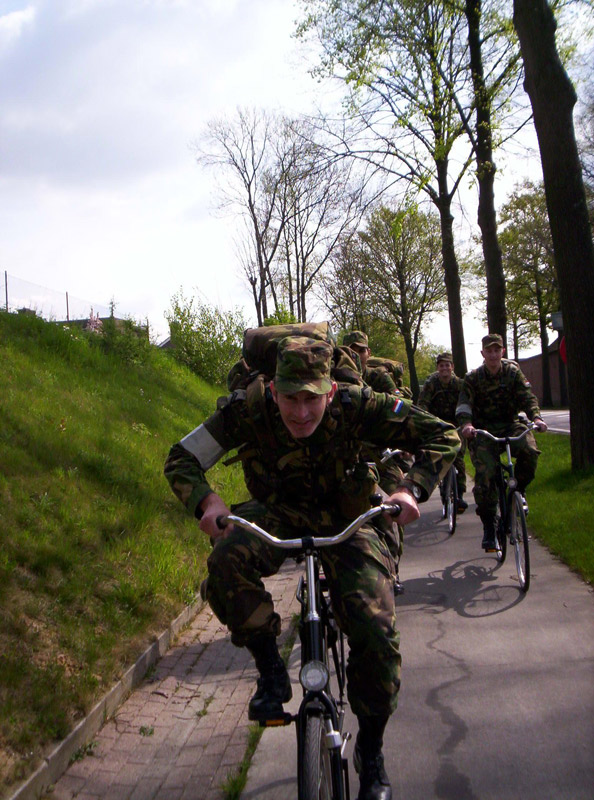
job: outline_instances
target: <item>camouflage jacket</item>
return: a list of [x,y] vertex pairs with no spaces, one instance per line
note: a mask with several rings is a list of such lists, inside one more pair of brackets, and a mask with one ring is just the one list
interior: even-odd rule
[[439,379],[439,375],[436,371],[428,377],[421,390],[418,398],[417,405],[442,419],[455,424],[457,403],[460,391],[463,385],[463,380],[453,373],[448,383],[444,385]]
[[530,384],[516,363],[503,359],[500,372],[492,376],[483,364],[465,375],[456,410],[456,421],[460,426],[470,421],[476,427],[490,430],[504,427],[518,420],[519,411],[524,411],[530,420],[540,415],[538,403]]
[[384,447],[401,448],[415,454],[415,462],[407,477],[420,486],[422,501],[428,497],[457,454],[461,442],[453,427],[393,395],[375,393],[368,388],[344,384],[340,386],[316,431],[307,439],[297,440],[292,437],[283,423],[276,405],[270,396],[265,398],[266,420],[239,392],[220,399],[217,411],[201,425],[172,447],[165,465],[165,474],[174,492],[191,513],[200,516],[199,504],[211,490],[205,474],[224,454],[237,448],[249,492],[259,501],[271,504],[294,525],[309,526],[319,530],[334,530],[363,510],[356,501],[362,499],[365,507],[369,507],[369,495],[375,486],[374,479],[369,482],[369,467],[360,457],[363,441]]

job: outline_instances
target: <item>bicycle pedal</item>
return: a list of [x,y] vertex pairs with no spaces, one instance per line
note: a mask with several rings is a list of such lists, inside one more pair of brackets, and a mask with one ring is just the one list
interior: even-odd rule
[[276,715],[269,718],[261,719],[257,720],[260,727],[280,727],[290,725],[293,721],[293,717],[289,712],[285,712],[281,715]]

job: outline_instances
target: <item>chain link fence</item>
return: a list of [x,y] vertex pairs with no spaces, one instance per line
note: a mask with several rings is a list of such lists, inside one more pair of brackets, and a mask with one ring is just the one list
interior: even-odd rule
[[102,317],[110,316],[111,311],[108,306],[75,297],[68,292],[60,292],[13,276],[4,271],[4,302],[1,309],[10,312],[33,312],[47,320],[60,321],[71,321],[89,319],[92,313],[97,316]]

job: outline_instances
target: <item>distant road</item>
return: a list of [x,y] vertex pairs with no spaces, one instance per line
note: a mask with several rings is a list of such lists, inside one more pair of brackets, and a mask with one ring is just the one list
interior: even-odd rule
[[569,410],[542,410],[542,418],[547,424],[551,432],[555,433],[570,434],[569,418]]

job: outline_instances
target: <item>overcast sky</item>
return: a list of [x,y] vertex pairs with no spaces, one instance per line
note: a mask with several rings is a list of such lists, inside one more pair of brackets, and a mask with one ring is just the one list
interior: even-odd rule
[[[235,221],[217,216],[214,177],[197,166],[192,148],[210,118],[233,114],[237,106],[255,106],[292,112],[311,110],[321,88],[310,78],[292,34],[297,11],[291,0],[0,0],[0,268],[10,275],[105,307],[113,297],[119,312],[149,319],[158,339],[168,334],[163,314],[179,287],[192,296],[198,288],[206,301],[228,308],[243,305],[253,324],[251,298],[238,275],[233,241]],[[445,323],[434,342],[448,345],[449,337]]]

